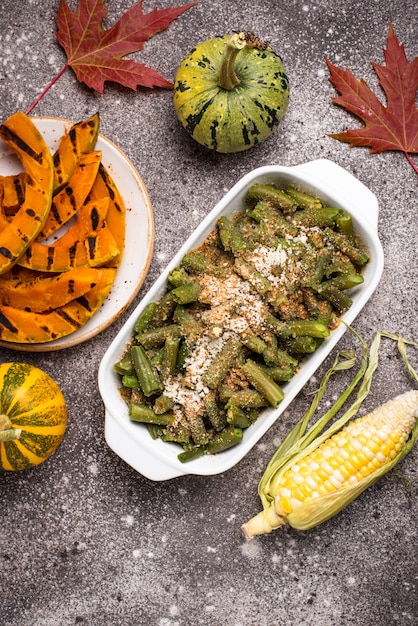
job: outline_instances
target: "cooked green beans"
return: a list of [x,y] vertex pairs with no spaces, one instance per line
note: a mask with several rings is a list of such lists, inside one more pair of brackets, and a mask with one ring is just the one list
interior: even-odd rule
[[240,443],[244,432],[267,406],[277,408],[284,397],[282,386],[294,376],[303,360],[321,344],[338,324],[339,316],[351,306],[352,300],[349,291],[362,283],[361,269],[369,258],[354,230],[351,217],[341,209],[323,205],[320,199],[293,187],[281,189],[271,184],[255,184],[248,191],[247,204],[237,216],[219,218],[213,231],[200,246],[185,255],[179,265],[168,272],[166,292],[159,301],[146,304],[136,323],[132,339],[114,370],[120,375],[124,399],[128,402],[130,419],[145,424],[151,437],[183,448],[178,457],[181,462],[193,461],[203,455],[218,453]]

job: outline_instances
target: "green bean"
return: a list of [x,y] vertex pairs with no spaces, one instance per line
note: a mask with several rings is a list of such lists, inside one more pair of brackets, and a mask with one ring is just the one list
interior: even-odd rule
[[134,326],[135,333],[140,333],[144,331],[149,325],[153,319],[158,305],[154,302],[149,302],[144,308],[138,318]]
[[181,332],[179,326],[175,324],[170,324],[154,329],[146,331],[137,335],[137,341],[143,345],[147,349],[156,347],[164,344],[168,337],[175,338],[181,337]]
[[166,413],[172,409],[174,405],[174,400],[170,397],[163,394],[157,398],[154,403],[153,409],[155,413],[159,415]]
[[149,423],[147,425],[147,429],[150,435],[153,440],[156,440],[161,437],[164,431],[164,427],[161,426],[161,425]]
[[173,414],[170,412],[162,414],[157,414],[148,406],[140,403],[132,402],[130,406],[130,418],[132,421],[145,423],[149,424],[164,425],[168,425],[172,423],[173,419]]
[[171,317],[176,306],[177,302],[173,295],[172,291],[168,291],[163,297],[157,304],[152,322],[154,326],[160,326],[168,321],[170,317]]
[[217,388],[233,365],[241,349],[241,342],[237,339],[233,337],[225,342],[216,358],[211,362],[202,377],[203,384],[212,389]]
[[293,187],[286,188],[286,193],[296,202],[299,207],[306,209],[320,208],[322,205],[321,201],[317,198],[313,196],[299,190]]
[[223,451],[231,447],[236,445],[241,442],[243,435],[242,429],[235,427],[229,427],[218,433],[212,439],[207,446],[207,451],[211,454],[215,454]]
[[140,387],[139,382],[137,376],[136,376],[132,374],[126,374],[122,376],[122,385],[127,388],[136,389]]
[[229,398],[226,407],[228,409],[233,406],[241,408],[261,408],[266,406],[266,401],[264,397],[257,391],[253,389],[247,388],[249,389],[244,389],[233,392]]
[[193,282],[193,278],[189,275],[183,267],[176,267],[168,273],[167,279],[169,283],[175,287],[178,287],[182,285],[189,284]]
[[207,394],[206,394],[203,400],[206,412],[211,424],[215,431],[221,431],[226,425],[226,419],[224,414],[221,410],[216,401],[216,395],[214,391],[211,391]]
[[175,426],[171,426],[165,429],[164,430],[161,436],[161,439],[166,442],[172,442],[182,444],[182,445],[190,443],[190,435],[187,429],[179,424]]
[[280,215],[278,211],[260,202],[249,212],[250,216],[258,222],[265,222],[268,226],[272,228],[275,233],[281,236],[289,235],[296,236],[298,231],[297,227]]
[[184,451],[178,454],[178,460],[182,463],[188,462],[199,458],[204,455],[207,451],[206,447],[202,446],[200,447],[194,447]]
[[181,264],[184,267],[194,272],[202,272],[206,270],[207,266],[207,262],[206,258],[204,254],[196,251],[191,251],[193,252],[186,253],[183,257]]
[[352,272],[341,274],[323,282],[320,286],[330,286],[334,287],[338,289],[345,290],[356,287],[364,282],[364,277],[360,274]]
[[340,313],[344,313],[349,309],[352,304],[352,299],[340,289],[330,284],[323,283],[317,287],[317,290],[320,295],[328,300]]
[[225,216],[221,216],[218,220],[217,225],[218,223],[219,234],[222,244],[225,250],[230,250],[234,255],[245,250],[246,246],[245,241],[231,219]]
[[310,336],[301,336],[293,338],[286,339],[284,345],[286,349],[289,353],[293,355],[304,354],[309,354],[315,352],[321,340],[316,339]]
[[277,408],[284,396],[284,394],[280,387],[266,373],[263,369],[252,360],[249,358],[241,368],[244,374],[249,381],[263,396],[274,408]]
[[188,304],[197,301],[201,288],[198,282],[190,282],[188,283],[182,284],[177,287],[173,289],[171,293],[175,300],[179,304]]
[[327,239],[338,249],[350,258],[350,259],[355,265],[362,266],[366,264],[369,260],[369,256],[363,251],[353,245],[342,233],[338,233],[329,228],[324,231]]
[[196,445],[204,445],[209,441],[209,437],[205,427],[204,421],[202,417],[198,411],[194,407],[190,407],[186,405],[182,408],[184,408],[184,412],[189,430],[192,438]]
[[256,335],[252,335],[248,334],[249,335],[243,335],[241,339],[243,344],[253,352],[258,354],[262,354],[266,350],[267,346],[264,340],[260,337]]
[[317,226],[322,227],[335,225],[337,219],[340,214],[340,210],[335,208],[327,207],[321,207],[319,208],[306,209],[295,212],[292,218],[292,223],[296,224],[299,226],[312,227]]
[[184,336],[193,335],[199,335],[203,330],[203,326],[189,311],[186,307],[182,305],[178,305],[175,310],[173,316],[173,321],[180,326],[181,330],[181,334]]
[[264,295],[271,290],[272,286],[269,280],[266,278],[251,265],[242,260],[242,258],[235,258],[234,269],[237,273],[241,277],[249,282],[259,294]]
[[327,326],[320,322],[312,319],[291,321],[287,322],[282,322],[273,316],[268,314],[267,323],[270,329],[280,337],[285,339],[294,336],[308,336],[322,338],[329,336],[330,332]]
[[227,421],[230,426],[241,428],[247,428],[251,423],[250,419],[243,410],[239,407],[235,405],[231,405],[227,410]]
[[291,212],[295,211],[297,207],[297,203],[288,193],[270,184],[263,184],[255,183],[248,189],[247,196],[247,200],[251,202],[254,201],[264,201],[269,202],[272,206],[280,208],[285,212]]
[[333,310],[330,302],[319,297],[310,289],[305,289],[303,295],[304,299],[304,303],[311,317],[321,322],[328,327],[330,322],[331,315]]
[[341,209],[340,214],[337,218],[336,222],[338,229],[343,235],[347,237],[350,242],[354,242],[355,235],[354,234],[354,230],[352,217],[347,213]]
[[295,372],[295,368],[275,366],[271,367],[263,364],[259,364],[259,367],[267,374],[276,382],[285,382],[290,380],[294,376]]
[[170,377],[174,374],[176,367],[177,361],[180,342],[180,337],[172,337],[168,336],[166,340],[162,352],[162,356],[160,364],[160,375],[163,382],[164,382]]
[[145,351],[142,346],[133,346],[131,349],[131,353],[137,378],[140,386],[145,395],[151,395],[155,392],[161,390],[161,383]]
[[120,360],[113,365],[114,371],[121,375],[127,375],[132,374],[134,370],[131,356],[129,351],[127,351]]

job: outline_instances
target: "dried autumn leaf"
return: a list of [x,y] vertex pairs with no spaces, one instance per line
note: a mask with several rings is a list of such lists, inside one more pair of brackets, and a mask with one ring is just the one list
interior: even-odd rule
[[171,22],[198,2],[162,10],[154,9],[146,15],[142,10],[142,0],[128,10],[115,25],[106,30],[102,28],[102,23],[107,11],[104,5],[104,0],[80,0],[75,13],[70,10],[65,0],[61,0],[57,14],[58,30],[56,34],[57,39],[66,52],[68,61],[31,105],[25,114],[30,113],[49,90],[69,67],[73,68],[78,80],[102,94],[105,81],[112,81],[132,89],[142,86],[147,87],[172,87],[172,83],[167,80],[155,70],[133,60],[122,58],[128,54],[142,50],[146,41],[169,26]]
[[344,70],[334,65],[326,58],[327,64],[331,74],[330,81],[342,95],[332,100],[360,118],[366,124],[363,128],[344,131],[330,136],[341,141],[349,143],[353,146],[369,146],[371,153],[393,150],[402,151],[414,169],[418,174],[418,170],[410,158],[409,153],[418,153],[418,111],[415,102],[418,85],[418,57],[408,62],[403,45],[400,45],[391,24],[389,24],[389,34],[387,40],[387,50],[384,49],[385,65],[371,64],[376,73],[387,100],[387,106],[383,105],[364,80],[357,80],[349,69]]
[[102,0],[80,0],[76,11],[72,12],[65,0],[61,0],[57,15],[58,31],[55,35],[67,54],[68,64],[75,72],[77,79],[98,92],[103,94],[105,81],[112,81],[135,90],[137,86],[154,87],[172,87],[171,83],[163,77],[155,70],[133,60],[123,59],[125,55],[142,50],[146,41],[155,34],[167,28],[171,22],[196,3],[161,10],[155,9],[145,15],[142,9],[142,0],[133,6],[111,28],[104,30],[101,26],[107,11]]

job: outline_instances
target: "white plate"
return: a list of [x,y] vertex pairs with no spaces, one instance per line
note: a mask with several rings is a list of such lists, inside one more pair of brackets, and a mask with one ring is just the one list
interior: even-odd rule
[[375,195],[359,181],[339,166],[328,160],[318,160],[294,167],[267,166],[254,170],[242,178],[216,206],[182,247],[145,296],[117,335],[104,356],[99,369],[99,387],[105,406],[105,437],[110,448],[139,472],[151,480],[160,481],[187,474],[210,475],[221,473],[231,468],[254,446],[284,411],[338,342],[346,329],[344,324],[339,325],[314,353],[307,358],[296,376],[283,386],[285,396],[278,409],[265,409],[255,423],[245,430],[242,442],[236,446],[216,455],[206,455],[182,465],[176,455],[182,450],[179,446],[152,439],[145,426],[130,421],[127,407],[119,392],[120,378],[113,370],[113,364],[120,359],[132,335],[135,321],[148,302],[156,300],[165,292],[167,273],[178,264],[187,251],[199,245],[213,228],[220,214],[231,215],[243,207],[247,190],[254,182],[273,183],[286,186],[292,183],[310,193],[316,194],[329,205],[345,209],[352,216],[356,229],[370,250],[370,260],[364,269],[364,283],[349,292],[354,302],[343,318],[350,325],[377,287],[383,270],[383,252],[377,233],[378,204]]
[[[95,149],[102,151],[102,162],[115,182],[126,206],[126,236],[124,253],[112,289],[102,306],[85,325],[70,335],[47,343],[31,344],[23,344],[0,341],[1,346],[11,349],[30,352],[43,352],[57,350],[77,345],[95,336],[109,326],[131,303],[144,281],[151,261],[154,243],[154,222],[151,204],[144,182],[127,156],[114,144],[100,134]],[[69,129],[74,122],[57,118],[33,117],[32,120],[44,137],[52,153],[57,148],[60,137]],[[15,174],[22,169],[16,156],[4,142],[0,140],[0,174],[4,175]]]

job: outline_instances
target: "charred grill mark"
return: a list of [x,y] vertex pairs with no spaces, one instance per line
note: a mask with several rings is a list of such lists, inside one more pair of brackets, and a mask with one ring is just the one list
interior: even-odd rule
[[50,270],[53,265],[55,253],[55,249],[52,247],[48,247],[47,250],[47,270]]
[[69,249],[69,266],[72,267],[73,267],[76,256],[77,247],[79,242],[77,240]]
[[99,215],[98,211],[96,207],[93,207],[90,214],[91,220],[92,230],[96,230],[98,226],[99,222]]
[[43,152],[37,153],[24,141],[10,129],[4,124],[0,125],[0,134],[4,140],[16,146],[20,150],[25,153],[31,158],[41,164],[43,160]]
[[76,144],[77,135],[76,131],[74,127],[72,127],[69,132],[69,134],[70,142],[71,142],[74,154],[77,155],[77,151]]
[[57,308],[59,309],[56,309],[56,313],[70,325],[74,327],[74,328],[78,328],[80,326],[79,322],[71,317],[65,310],[61,309]]
[[88,300],[85,296],[81,296],[78,298],[76,298],[76,300],[86,311],[91,312],[91,309],[90,304]]
[[2,327],[10,332],[14,333],[18,333],[18,330],[3,313],[0,312],[0,327]]
[[13,254],[10,249],[7,248],[3,246],[1,247],[0,248],[0,254],[6,258],[12,260],[15,258]]
[[53,202],[52,201],[51,208],[51,212],[54,219],[57,223],[58,224],[62,224],[62,219],[59,211],[55,203]]
[[68,282],[68,292],[69,294],[73,294],[74,293],[75,281],[74,279],[70,279]]
[[97,237],[96,235],[92,235],[87,237],[87,241],[88,253],[90,259],[93,261],[96,255],[96,247]]
[[25,195],[24,194],[24,187],[22,186],[20,178],[19,179],[18,177],[13,179],[13,184],[14,186],[17,199],[19,205],[23,203]]

